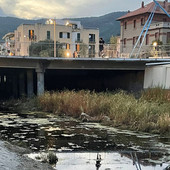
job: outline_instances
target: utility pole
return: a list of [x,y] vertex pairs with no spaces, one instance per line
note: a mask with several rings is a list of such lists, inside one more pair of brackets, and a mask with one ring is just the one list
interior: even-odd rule
[[54,26],[54,57],[56,57],[56,20],[54,18],[53,22]]

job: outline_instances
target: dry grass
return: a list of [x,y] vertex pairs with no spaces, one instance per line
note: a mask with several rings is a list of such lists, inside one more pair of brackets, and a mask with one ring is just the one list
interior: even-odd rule
[[170,102],[170,91],[168,90],[162,89],[161,87],[157,87],[155,88],[149,89],[142,92],[142,93],[141,99],[147,100],[149,102],[154,102],[161,103]]
[[103,116],[108,116],[111,120],[113,126],[119,126],[127,129],[138,130],[147,132],[166,133],[170,133],[170,109],[169,92],[157,88],[155,89],[150,89],[146,91],[141,93],[141,98],[137,99],[131,94],[127,94],[126,92],[122,91],[117,93],[107,92],[99,93],[82,90],[77,92],[75,91],[70,91],[66,90],[61,92],[47,92],[42,96],[38,97],[38,101],[40,106],[43,111],[52,112],[59,115],[67,115],[72,116],[76,118],[80,117],[81,113],[84,112],[91,116],[96,118],[102,120]]

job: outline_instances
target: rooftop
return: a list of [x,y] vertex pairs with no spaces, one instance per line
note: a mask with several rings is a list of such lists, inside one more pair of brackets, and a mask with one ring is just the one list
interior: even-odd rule
[[[129,12],[125,15],[117,19],[119,21],[123,20],[123,19],[139,15],[147,13],[151,13],[155,5],[155,4],[156,3],[152,2],[146,5],[145,6],[143,1],[141,6],[142,7],[134,11],[130,12]],[[157,1],[169,14],[170,12],[170,2],[167,1],[169,0],[164,0],[166,1]],[[165,14],[158,6],[155,12],[155,13],[160,14]]]

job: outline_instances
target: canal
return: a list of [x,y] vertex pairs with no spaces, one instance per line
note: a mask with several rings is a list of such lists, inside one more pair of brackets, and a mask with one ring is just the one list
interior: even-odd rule
[[21,146],[30,148],[33,152],[27,156],[35,159],[43,154],[46,154],[50,151],[56,153],[58,160],[57,164],[53,167],[58,170],[65,170],[67,169],[72,170],[76,168],[84,170],[96,170],[96,165],[97,153],[101,156],[100,164],[101,164],[98,170],[102,170],[127,169],[136,170],[138,165],[143,170],[164,170],[170,163],[170,137],[153,134],[135,132],[124,130],[122,130],[92,122],[82,122],[65,116],[61,117],[39,112],[22,114],[6,111],[0,112],[0,134],[2,139],[7,140],[13,143]]

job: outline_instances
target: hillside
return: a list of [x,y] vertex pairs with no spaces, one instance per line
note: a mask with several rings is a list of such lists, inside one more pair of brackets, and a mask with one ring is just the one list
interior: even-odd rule
[[[127,13],[125,12],[112,12],[114,13],[109,13],[109,14],[98,17],[94,17],[78,18],[67,18],[71,20],[76,20],[81,21],[82,25],[85,27],[99,28],[100,32],[100,37],[103,37],[106,42],[109,41],[111,35],[119,35],[120,33],[120,24],[116,19],[125,14]],[[45,21],[45,19],[35,20],[28,20],[11,17],[0,17],[0,41],[4,35],[9,32],[14,32],[19,25],[25,23],[23,24],[40,23],[44,23]]]
[[38,23],[36,22],[40,23],[44,23],[46,21],[42,19],[40,20],[28,20],[22,19],[11,17],[0,17],[0,39],[2,42],[2,38],[6,33],[10,32],[14,32],[18,26],[24,23],[25,24]]
[[113,12],[99,17],[95,17],[79,18],[74,18],[71,20],[76,20],[81,21],[81,22],[84,27],[88,27],[99,28],[100,32],[100,37],[103,37],[106,42],[108,42],[111,36],[114,35],[120,35],[120,22],[119,22],[115,20],[121,16],[125,15],[128,12]]

